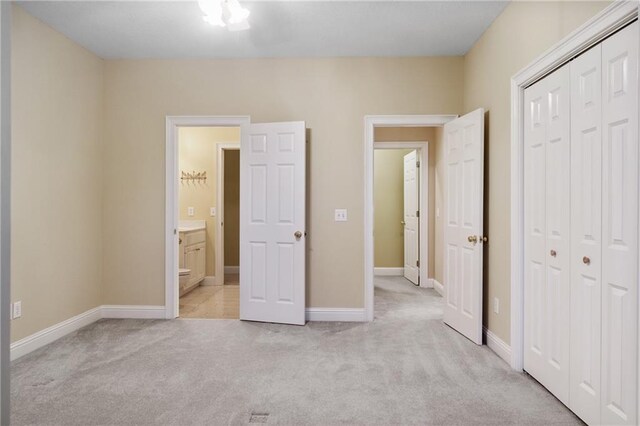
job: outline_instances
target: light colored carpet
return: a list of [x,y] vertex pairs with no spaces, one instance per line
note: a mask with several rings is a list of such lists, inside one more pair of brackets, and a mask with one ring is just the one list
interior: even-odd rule
[[12,364],[12,421],[13,425],[34,424],[148,424],[191,425],[248,424],[252,419],[255,423],[304,425],[371,424],[393,425],[406,424],[456,425],[467,424],[581,424],[577,418],[535,381],[523,374],[515,373],[486,346],[478,347],[442,323],[442,299],[432,290],[418,288],[401,278],[379,278],[376,285],[376,320],[372,323],[308,323],[305,327],[243,322],[235,320],[102,320],[22,358]]

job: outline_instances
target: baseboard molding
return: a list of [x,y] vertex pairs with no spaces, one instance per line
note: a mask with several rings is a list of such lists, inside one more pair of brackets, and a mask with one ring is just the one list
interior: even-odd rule
[[491,349],[502,359],[508,364],[510,365],[511,361],[511,350],[510,346],[489,330],[483,326],[483,332],[487,346]]
[[207,286],[212,286],[221,285],[217,283],[216,278],[215,276],[206,276],[203,280],[200,285]]
[[119,319],[166,319],[166,313],[165,306],[141,305],[102,305],[102,318]]
[[364,308],[306,308],[306,317],[307,321],[319,321],[342,322],[366,322],[366,316]]
[[374,268],[374,275],[377,276],[403,276],[404,274],[404,268],[402,267],[382,267],[378,268]]
[[99,306],[49,327],[15,342],[10,345],[10,359],[14,360],[40,348],[66,335],[92,323],[102,318],[101,306]]
[[432,280],[432,285],[435,290],[442,296],[444,297],[444,285],[434,278],[430,280]]
[[10,359],[15,360],[48,344],[97,321],[103,318],[124,319],[165,319],[165,306],[150,306],[144,305],[140,306],[130,305],[102,305],[49,327],[17,341],[10,345]]
[[433,280],[432,278],[429,278],[425,279],[420,279],[420,287],[423,288],[432,288],[434,287]]
[[238,274],[239,272],[239,266],[225,266],[224,269],[224,273],[227,274]]

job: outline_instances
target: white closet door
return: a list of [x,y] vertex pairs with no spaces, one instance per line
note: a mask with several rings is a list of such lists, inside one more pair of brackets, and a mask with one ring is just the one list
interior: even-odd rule
[[570,115],[569,66],[564,66],[525,91],[526,112],[525,127],[525,359],[525,370],[541,382],[566,405],[569,401],[569,361],[570,247]]
[[638,53],[638,23],[636,22],[619,32],[602,43],[602,71],[603,75],[602,110],[603,114],[602,185],[603,210],[602,215],[602,347],[602,423],[635,425],[638,421],[637,410],[638,266]]
[[601,45],[597,45],[571,62],[571,245],[571,303],[570,408],[588,424],[600,424],[600,404],[601,394],[600,377],[601,355],[601,271],[602,267],[601,244],[601,167],[602,134],[601,95],[602,90],[601,61]]
[[415,150],[404,156],[404,263],[404,277],[413,283],[419,285],[420,268],[418,267],[419,251],[419,169],[417,166],[417,152]]

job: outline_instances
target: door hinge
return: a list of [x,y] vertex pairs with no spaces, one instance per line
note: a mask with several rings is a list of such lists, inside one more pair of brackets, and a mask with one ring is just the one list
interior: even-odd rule
[[420,210],[416,211],[416,217],[420,217],[420,211],[418,211]]
[[418,259],[416,262],[416,267],[420,267],[420,262]]
[[420,161],[417,161],[416,163],[416,167],[419,168],[420,166]]

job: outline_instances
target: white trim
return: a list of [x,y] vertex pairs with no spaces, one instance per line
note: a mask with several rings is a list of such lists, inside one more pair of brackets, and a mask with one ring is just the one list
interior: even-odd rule
[[434,278],[430,279],[432,280],[433,287],[443,298],[444,296],[444,285]]
[[402,267],[377,267],[375,268],[374,269],[374,275],[377,276],[404,276],[404,268]]
[[165,319],[165,306],[141,305],[103,305],[101,308],[102,318],[117,319]]
[[102,314],[101,307],[99,306],[56,324],[17,341],[10,345],[10,358],[12,361],[67,335],[102,318]]
[[487,346],[492,350],[502,359],[508,364],[511,362],[512,354],[511,347],[505,342],[485,327],[483,327],[483,333]]
[[512,77],[511,82],[511,233],[511,341],[512,348],[510,363],[513,370],[523,371],[524,343],[524,267],[523,263],[524,243],[524,169],[523,130],[524,118],[523,111],[524,89],[627,24],[638,17],[638,3],[633,1],[616,1],[602,11]]
[[[374,315],[374,242],[373,234],[374,218],[373,189],[374,145],[374,127],[440,127],[458,116],[456,115],[407,115],[405,116],[364,116],[364,123],[364,242],[364,303],[365,317],[367,321],[373,321]],[[420,205],[423,210],[428,212],[428,198]],[[424,238],[424,242],[428,242],[428,238]],[[421,259],[421,264],[428,265],[428,261],[423,264]],[[401,148],[399,143],[396,148]],[[380,145],[382,149],[385,145]]]
[[339,322],[366,322],[367,320],[364,308],[306,308],[305,312],[307,321],[316,321]]
[[422,288],[434,288],[433,280],[432,278],[428,278],[422,279],[421,277],[420,281],[420,285],[418,285]]
[[218,285],[215,276],[205,276],[205,277],[201,283],[200,284],[200,285],[205,286],[213,286]]
[[224,227],[223,229],[224,216],[224,151],[229,150],[240,150],[240,141],[234,144],[230,143],[218,143],[216,148],[217,152],[217,179],[216,183],[217,187],[216,201],[217,207],[217,218],[216,223],[215,246],[216,257],[215,272],[217,279],[217,285],[224,285],[224,277],[227,268],[224,264]]
[[224,269],[224,273],[227,274],[239,274],[239,266],[225,266]]
[[179,310],[178,273],[178,253],[177,246],[179,213],[178,208],[178,127],[239,127],[250,122],[250,116],[166,116],[166,147],[165,151],[166,171],[165,189],[166,193],[165,202],[165,318],[170,319],[178,317]]

